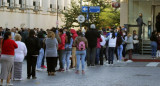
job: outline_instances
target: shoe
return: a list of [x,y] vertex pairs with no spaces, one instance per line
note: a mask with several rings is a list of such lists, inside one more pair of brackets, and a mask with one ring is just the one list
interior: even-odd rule
[[85,74],[84,70],[82,70],[82,74]]
[[120,62],[118,59],[117,62]]
[[125,61],[129,63],[134,62],[131,60],[127,60],[129,61]]
[[74,73],[79,74],[79,71],[78,70]]
[[30,79],[30,77],[27,77],[27,79]]
[[32,76],[32,79],[36,79],[38,78],[34,76],[33,78]]
[[51,72],[51,76],[54,76],[56,74],[53,72]]
[[61,69],[57,70],[59,72],[64,72],[66,70],[59,68]]
[[44,65],[42,66],[41,67],[45,69],[46,68],[48,68]]
[[37,68],[36,71],[42,71],[42,69],[41,68]]
[[7,86],[13,86],[13,84],[11,83],[7,83]]
[[16,78],[13,80],[17,81],[21,81],[22,79],[23,78],[19,79]]

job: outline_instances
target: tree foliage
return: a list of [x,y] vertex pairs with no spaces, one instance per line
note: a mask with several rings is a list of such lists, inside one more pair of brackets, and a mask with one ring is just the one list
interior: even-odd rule
[[[95,25],[99,28],[102,27],[111,26],[115,25],[118,26],[120,22],[120,14],[119,9],[116,9],[112,8],[111,4],[104,1],[107,1],[105,0],[89,0],[90,4],[90,6],[100,6],[101,10],[101,12],[99,13],[90,13],[89,16],[90,20],[88,21],[91,23],[97,24]],[[80,5],[79,5],[74,2],[71,3],[71,8],[64,11],[63,14],[65,18],[64,20],[65,24],[64,27],[70,28],[71,27],[79,27],[79,22],[78,24],[77,18],[81,13]],[[82,26],[88,26],[88,22],[87,21],[83,23],[82,22]],[[83,14],[86,18],[87,14],[86,13],[82,13],[82,16]],[[87,6],[86,4],[85,6]]]

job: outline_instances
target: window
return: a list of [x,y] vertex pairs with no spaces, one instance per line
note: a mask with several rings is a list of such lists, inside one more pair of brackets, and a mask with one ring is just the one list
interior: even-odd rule
[[10,0],[7,0],[7,4],[8,2],[10,7]]
[[64,10],[66,10],[66,7],[64,5]]
[[36,6],[36,1],[34,1],[33,4],[33,6]]
[[52,8],[52,4],[50,4],[50,8]]

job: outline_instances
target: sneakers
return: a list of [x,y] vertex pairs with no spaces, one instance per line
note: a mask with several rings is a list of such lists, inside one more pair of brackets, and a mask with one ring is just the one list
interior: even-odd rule
[[42,69],[41,68],[37,68],[36,71],[42,71]]
[[117,62],[120,62],[118,59]]
[[85,74],[84,70],[82,70],[82,74]]
[[78,70],[74,73],[79,74],[79,71]]
[[37,77],[32,77],[32,79],[37,79]]
[[48,68],[44,65],[42,65],[41,68],[45,68],[43,69]]
[[21,78],[22,79],[15,78],[13,79],[16,81],[21,81],[23,79]]
[[134,62],[131,60],[127,60],[129,61],[125,61],[129,63]]
[[56,71],[60,72],[64,72],[66,70],[62,69],[60,69]]

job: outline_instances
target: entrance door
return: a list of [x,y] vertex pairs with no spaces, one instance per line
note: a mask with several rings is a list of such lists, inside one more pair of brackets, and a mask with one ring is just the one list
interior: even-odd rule
[[160,10],[158,9],[160,9],[160,5],[155,5],[153,6],[152,7],[152,26],[153,30],[156,30],[156,17],[158,14],[159,12],[160,14]]

